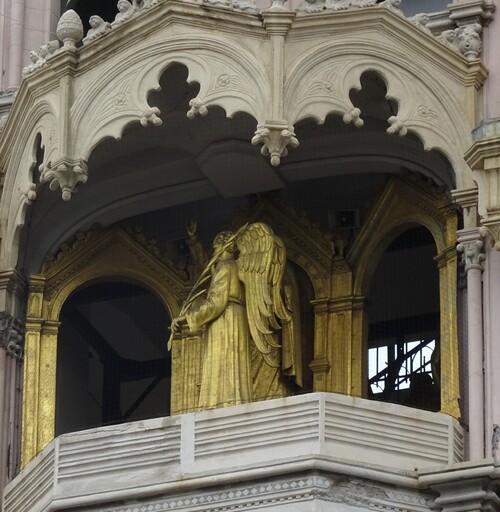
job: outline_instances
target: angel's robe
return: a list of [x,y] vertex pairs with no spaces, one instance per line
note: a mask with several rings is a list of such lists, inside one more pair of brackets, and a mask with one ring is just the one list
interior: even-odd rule
[[202,373],[199,401],[198,405],[201,410],[236,405],[251,402],[252,398],[250,351],[250,336],[245,306],[243,285],[239,279],[237,265],[233,259],[224,259],[216,264],[206,299],[198,301],[185,313],[190,332],[198,332],[204,325]]

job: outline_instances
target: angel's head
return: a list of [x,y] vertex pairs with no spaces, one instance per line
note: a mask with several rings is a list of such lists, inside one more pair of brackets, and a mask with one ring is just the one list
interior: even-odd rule
[[104,21],[101,17],[97,15],[94,15],[90,17],[89,23],[92,28],[96,28],[99,26],[104,23]]
[[214,239],[213,243],[213,247],[215,251],[222,251],[231,254],[235,253],[235,245],[233,241],[233,243],[229,243],[231,239],[234,239],[234,233],[230,231],[223,231],[218,233]]

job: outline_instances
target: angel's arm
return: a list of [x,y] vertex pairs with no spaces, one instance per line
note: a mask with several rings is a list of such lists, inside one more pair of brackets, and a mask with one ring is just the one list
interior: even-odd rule
[[195,301],[186,312],[186,320],[188,324],[190,332],[194,332],[199,331],[205,325],[209,324],[220,316],[225,310],[228,304],[230,285],[231,273],[230,268],[227,264],[219,263],[216,267],[213,275],[206,299]]

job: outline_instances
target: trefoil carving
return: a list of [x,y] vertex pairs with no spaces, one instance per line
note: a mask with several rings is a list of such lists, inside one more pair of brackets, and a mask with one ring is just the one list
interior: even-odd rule
[[403,136],[407,135],[408,131],[404,123],[401,119],[396,116],[391,116],[388,120],[390,127],[386,130],[388,134],[397,134],[401,136]]
[[263,144],[261,151],[262,155],[266,156],[270,156],[270,161],[273,166],[277,166],[281,163],[281,158],[286,156],[288,153],[287,145],[293,148],[299,147],[299,142],[292,128],[286,125],[276,124],[277,125],[266,124],[258,127],[251,141],[253,145]]
[[40,181],[43,183],[49,183],[49,188],[53,191],[60,187],[62,193],[62,199],[68,202],[79,183],[86,183],[88,177],[87,170],[87,166],[83,160],[63,159],[53,165],[49,162],[45,167],[42,167]]
[[163,122],[159,116],[161,113],[158,107],[152,107],[145,110],[140,120],[141,126],[146,127],[150,121],[154,126],[160,126]]
[[344,114],[343,118],[343,122],[346,124],[354,124],[354,126],[358,127],[362,127],[364,124],[364,120],[360,117],[361,115],[361,110],[358,108],[354,108],[349,112]]
[[204,102],[200,99],[199,98],[195,98],[191,100],[190,99],[189,106],[191,107],[187,114],[186,114],[189,119],[193,119],[196,115],[204,116],[208,114],[208,109]]

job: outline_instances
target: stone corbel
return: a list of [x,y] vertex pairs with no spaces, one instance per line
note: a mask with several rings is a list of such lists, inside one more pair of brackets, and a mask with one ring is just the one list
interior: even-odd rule
[[478,212],[481,217],[480,224],[480,232],[482,236],[491,235],[496,250],[500,250],[500,120],[496,119],[483,123],[473,131],[475,142],[465,155],[465,159],[473,170],[475,180],[478,185]]
[[269,122],[258,127],[252,140],[252,145],[262,144],[261,154],[265,156],[270,156],[270,161],[273,166],[279,166],[281,158],[286,156],[288,153],[287,145],[293,148],[299,147],[299,142],[296,137],[292,127],[285,124],[273,123]]
[[53,191],[60,187],[62,194],[62,200],[69,201],[79,183],[86,183],[88,176],[86,163],[80,159],[64,158],[52,164],[50,161],[46,166],[41,169],[40,181],[43,183],[49,183],[49,188]]

